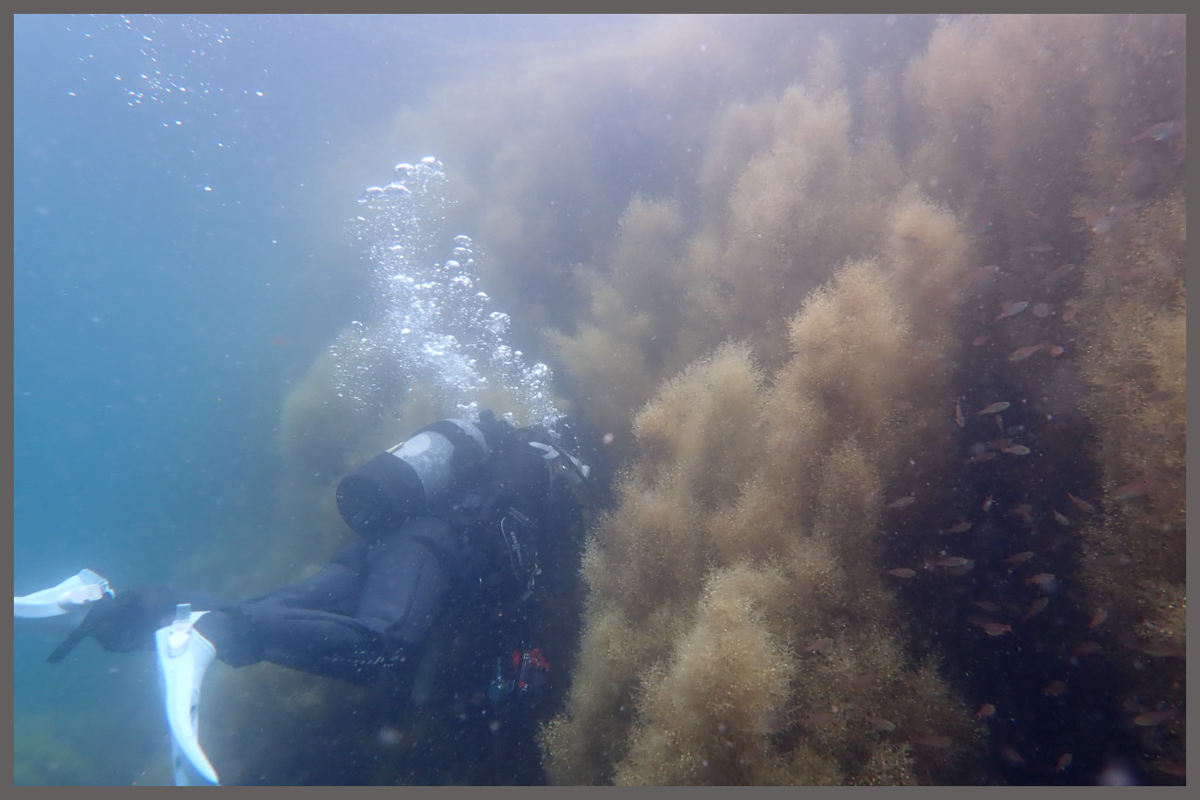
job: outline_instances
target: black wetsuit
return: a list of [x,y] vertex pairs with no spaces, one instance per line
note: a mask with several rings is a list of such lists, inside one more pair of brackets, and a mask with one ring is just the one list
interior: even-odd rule
[[215,645],[218,659],[237,667],[264,661],[364,685],[388,678],[404,684],[410,680],[435,623],[450,609],[495,622],[496,637],[483,645],[479,663],[487,667],[499,656],[506,662],[511,648],[541,647],[534,609],[547,586],[562,589],[576,578],[582,528],[580,510],[569,487],[535,442],[551,442],[541,429],[517,429],[495,422],[489,437],[497,440],[487,458],[467,469],[425,515],[413,518],[368,540],[361,537],[340,551],[321,571],[305,580],[232,605],[166,587],[137,588],[98,602],[78,630],[50,658],[57,662],[84,636],[93,635],[108,650],[153,649],[153,631],[170,622],[176,603],[191,602],[194,610],[210,610],[194,627]]

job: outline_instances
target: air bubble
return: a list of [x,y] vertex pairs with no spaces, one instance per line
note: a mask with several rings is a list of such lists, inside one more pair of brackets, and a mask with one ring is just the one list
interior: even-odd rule
[[485,291],[476,291],[479,282],[471,237],[463,233],[453,237],[448,259],[438,262],[446,247],[443,228],[449,203],[442,192],[446,179],[441,163],[429,156],[415,165],[400,162],[395,168],[395,180],[385,187],[369,186],[358,199],[361,215],[351,219],[352,232],[364,246],[374,272],[375,320],[368,327],[357,321],[350,326],[353,337],[331,350],[336,362],[338,391],[364,405],[373,405],[381,414],[395,399],[384,396],[382,387],[395,386],[399,377],[402,392],[420,384],[423,390],[434,395],[441,407],[472,417],[478,413],[480,393],[496,391],[521,403],[527,409],[523,420],[551,427],[561,415],[554,406],[550,384],[553,375],[545,364],[524,365],[523,355],[505,343],[511,325],[508,314],[486,310],[492,299]]

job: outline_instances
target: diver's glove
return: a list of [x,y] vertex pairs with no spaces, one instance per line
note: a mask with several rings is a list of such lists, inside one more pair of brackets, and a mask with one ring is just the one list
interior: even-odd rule
[[209,611],[192,611],[190,604],[179,604],[176,609],[176,618],[173,623],[156,631],[155,636],[160,681],[172,743],[172,761],[176,785],[192,785],[192,770],[210,784],[219,784],[219,777],[201,748],[198,739],[198,710],[203,677],[217,654],[214,645],[194,628],[194,623]]
[[104,649],[113,652],[125,652],[154,648],[154,631],[170,619],[182,593],[168,587],[151,586],[138,589],[124,590],[116,596],[110,590],[91,606],[81,623],[47,659],[54,664],[60,661],[84,638],[90,636],[96,639]]
[[89,604],[114,595],[106,579],[89,569],[84,570],[53,587],[35,592],[25,596],[14,596],[14,618],[36,619],[76,614],[82,616]]

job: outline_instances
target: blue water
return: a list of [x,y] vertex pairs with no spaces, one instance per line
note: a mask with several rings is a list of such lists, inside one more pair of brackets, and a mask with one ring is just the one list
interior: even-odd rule
[[[674,198],[691,227],[769,136],[752,130],[769,100],[824,65],[818,34],[829,31],[842,45],[849,86],[878,68],[899,83],[938,23],[931,17],[724,18],[656,21],[624,17],[162,16],[15,16],[14,22],[14,591],[19,595],[52,585],[88,566],[118,590],[161,582],[244,597],[321,562],[312,540],[335,532],[291,523],[318,502],[295,509],[298,464],[320,471],[356,445],[330,415],[307,410],[287,419],[315,434],[317,456],[288,459],[279,441],[287,401],[318,397],[304,377],[332,350],[336,391],[370,404],[352,374],[383,394],[405,382],[372,381],[399,365],[409,386],[483,386],[475,367],[504,365],[535,398],[549,373],[523,371],[548,358],[544,329],[576,330],[572,314],[587,306],[588,276],[602,274],[630,197]],[[1174,733],[1131,723],[1129,702],[1164,705],[1112,666],[1078,665],[1063,631],[1083,631],[1093,610],[1076,604],[997,640],[970,628],[967,606],[948,603],[941,585],[914,581],[900,592],[916,650],[944,649],[946,676],[973,708],[991,701],[1007,710],[990,722],[988,779],[1012,784],[1092,782],[1104,764],[1121,763],[1131,779],[1175,783]],[[536,782],[540,776],[536,744],[475,718],[486,683],[427,718],[397,720],[373,695],[314,690],[280,667],[269,680],[235,676],[205,730],[230,706],[262,725],[225,727],[222,770],[236,782]],[[66,632],[21,630],[14,639],[14,774],[16,784],[170,784],[169,743],[152,653],[110,654],[88,639],[57,666],[44,661]],[[414,299],[393,277],[445,272],[459,252],[490,298],[465,310],[508,315],[489,351],[440,346],[437,337],[388,335],[421,319],[453,319],[426,302],[420,314],[398,313]],[[402,233],[419,214],[402,203],[362,204],[428,155],[443,159],[447,185],[462,194],[429,251],[440,263],[364,253],[397,244],[352,222],[360,213]],[[1102,466],[1074,447],[1038,473],[1008,462],[954,479],[962,496],[1039,504],[1042,513],[1069,493],[1098,498]],[[1123,179],[1166,191],[1172,143],[1133,134],[1181,117],[1165,57],[1143,86],[1146,116],[1124,120],[1138,153]],[[1031,592],[1001,559],[1028,546],[1010,511],[971,547],[982,565],[972,579],[988,598],[1008,587]],[[1061,424],[1084,391],[1068,356],[1048,391]],[[1079,544],[1048,521],[1057,574],[1073,581]],[[1069,223],[1061,235],[1081,265],[1100,231]],[[1014,230],[977,228],[989,248],[1033,244]],[[918,541],[896,536],[889,564],[914,563]],[[852,92],[852,135],[873,124]],[[1011,430],[1043,424],[1015,409],[1005,416]],[[919,128],[911,119],[893,132],[901,152]],[[1073,676],[1065,698],[1044,691],[1066,671]],[[1074,442],[1091,442],[1090,422],[1071,420]],[[429,353],[463,355],[455,375]],[[1069,746],[1075,760],[1069,771],[1054,765]],[[980,372],[981,386],[1010,379]],[[592,398],[563,396],[576,408]]]
[[[63,556],[78,560],[113,559],[125,570],[156,571],[204,532],[213,509],[260,482],[282,384],[337,323],[339,309],[304,296],[305,284],[324,282],[315,258],[353,198],[314,199],[314,156],[337,125],[334,116],[313,113],[326,93],[308,74],[272,74],[291,33],[259,21],[219,42],[199,20],[36,17],[17,19],[15,38],[15,507],[17,583],[64,570]],[[138,77],[156,70],[173,77],[174,90]],[[148,95],[139,104],[127,91]]]
[[[425,152],[394,152],[375,136],[399,107],[420,102],[451,65],[436,43],[479,33],[487,26],[510,38],[527,29],[511,21],[407,18],[25,16],[15,18],[14,231],[14,585],[17,595],[52,585],[87,566],[119,587],[196,578],[187,564],[218,541],[253,536],[270,514],[277,459],[274,435],[287,389],[345,324],[363,311],[367,278],[347,228],[359,190],[388,176],[395,161],[420,158]],[[146,774],[147,764],[166,763],[167,742],[149,653],[114,658],[87,640],[66,662],[52,668],[43,662],[58,636],[36,633],[16,638],[14,688],[17,783],[121,783],[170,780],[165,772]]]

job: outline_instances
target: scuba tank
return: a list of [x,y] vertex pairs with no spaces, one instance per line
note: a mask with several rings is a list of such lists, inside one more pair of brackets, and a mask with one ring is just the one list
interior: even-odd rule
[[[335,493],[339,512],[345,522],[360,535],[373,539],[397,529],[409,519],[426,513],[453,488],[461,477],[483,462],[498,442],[505,427],[485,411],[478,425],[463,419],[443,419],[419,430],[413,436],[372,458],[341,480]],[[488,429],[492,437],[485,435],[484,429]]]
[[[551,479],[560,479],[575,492],[585,484],[591,469],[566,451],[549,443],[551,437],[544,431],[539,435],[547,441],[531,440],[528,429],[515,430],[506,422],[496,419],[491,410],[483,410],[478,424],[462,419],[442,419],[419,430],[409,438],[370,459],[340,481],[335,494],[339,513],[348,526],[370,540],[396,530],[411,518],[428,514],[466,523],[492,510],[481,493],[479,469],[493,454],[507,452],[524,445],[549,472]],[[528,528],[528,523],[518,513],[508,524]],[[466,500],[472,507],[452,508],[454,499]],[[513,556],[512,539],[506,530],[506,544]],[[504,481],[515,476],[503,473],[497,476]]]

